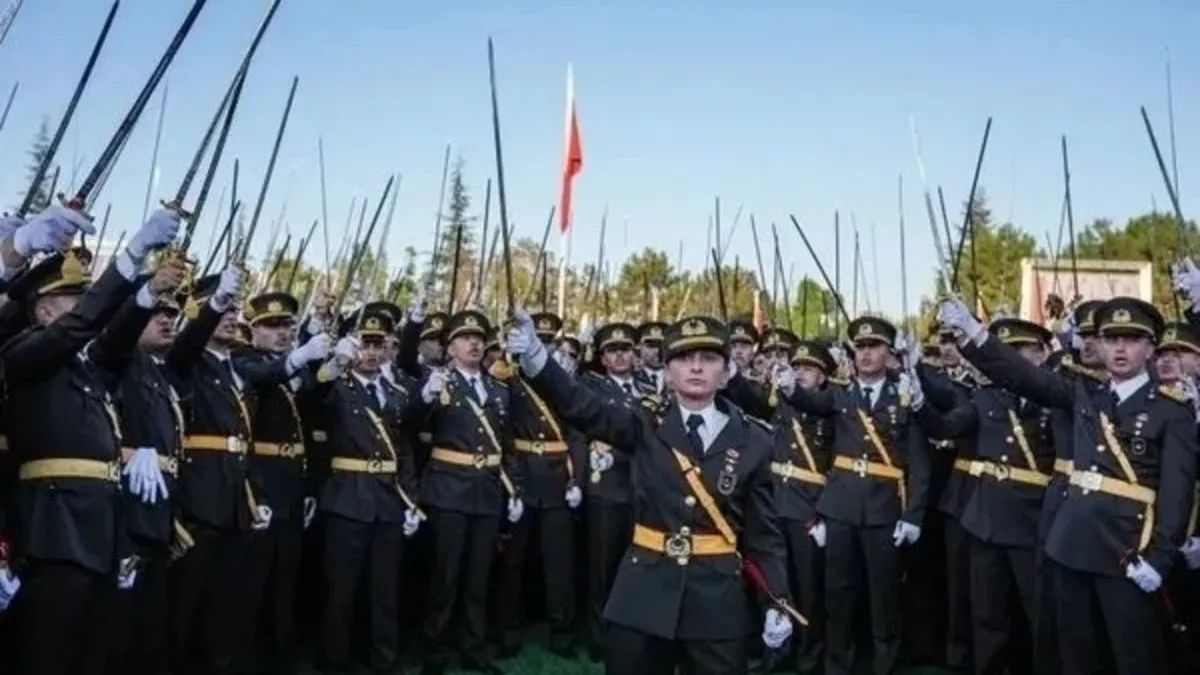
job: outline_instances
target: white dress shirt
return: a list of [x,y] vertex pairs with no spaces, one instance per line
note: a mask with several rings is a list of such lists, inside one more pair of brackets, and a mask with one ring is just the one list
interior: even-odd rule
[[1144,371],[1137,375],[1121,382],[1110,382],[1110,390],[1116,395],[1118,402],[1123,403],[1130,396],[1139,390],[1150,381],[1148,373]]
[[881,378],[875,381],[870,381],[856,380],[856,384],[861,392],[865,392],[869,389],[870,390],[868,395],[870,407],[874,408],[878,401],[883,388],[886,384],[886,378]]
[[488,391],[482,380],[482,373],[478,372],[474,373],[470,373],[460,368],[454,368],[463,377],[467,379],[468,383],[473,383],[474,389],[477,395],[480,404],[486,404],[488,397]]
[[704,422],[697,428],[697,432],[703,445],[704,451],[707,452],[728,422],[729,417],[718,410],[715,404],[711,403],[700,410],[689,410],[681,406],[680,411],[685,433],[689,432],[688,419],[693,415],[700,415]]
[[357,372],[353,372],[353,376],[369,391],[372,389],[367,385],[373,385],[376,398],[380,408],[385,407],[387,399],[384,378],[378,375],[373,378],[369,378]]

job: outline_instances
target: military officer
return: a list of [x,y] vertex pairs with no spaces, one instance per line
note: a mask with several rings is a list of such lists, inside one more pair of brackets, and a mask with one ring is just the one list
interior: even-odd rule
[[829,418],[839,444],[826,485],[816,506],[821,520],[813,527],[824,534],[826,561],[826,674],[843,675],[852,671],[855,599],[860,588],[867,590],[873,646],[872,671],[877,675],[888,675],[896,670],[900,644],[900,547],[913,544],[919,539],[927,505],[930,470],[927,440],[909,410],[913,378],[906,372],[897,377],[886,369],[898,331],[883,318],[864,316],[849,323],[848,331],[854,344],[855,380],[848,386],[815,391],[797,387],[792,369],[776,367],[775,379],[781,393],[798,412]]
[[1092,314],[1109,381],[1093,383],[1065,378],[1034,367],[1001,342],[991,338],[956,297],[943,302],[939,313],[966,336],[964,355],[993,381],[1036,403],[1061,410],[1072,417],[1073,466],[1067,496],[1055,516],[1046,540],[1046,553],[1053,562],[1062,669],[1068,675],[1099,672],[1111,667],[1120,675],[1168,671],[1163,610],[1159,589],[1184,540],[1192,501],[1198,449],[1194,412],[1181,395],[1154,379],[1147,370],[1155,345],[1163,333],[1163,317],[1152,305],[1136,298],[1118,297],[1104,302]]
[[[471,309],[458,312],[444,324],[448,367],[431,370],[422,382],[416,419],[424,417],[431,434],[432,452],[421,479],[420,501],[425,508],[432,537],[433,557],[424,631],[427,647],[424,675],[444,674],[455,651],[452,636],[457,632],[464,638],[459,649],[464,667],[499,673],[487,649],[487,606],[490,572],[503,513],[512,523],[520,520],[524,509],[513,450],[507,385],[482,371],[484,349],[491,327],[485,315]],[[461,603],[461,623],[454,621],[456,607]]]
[[655,392],[659,394],[663,393],[665,382],[663,366],[662,348],[666,324],[658,321],[648,321],[638,325],[638,344],[637,357],[640,363],[634,373],[634,377],[652,386]]
[[324,421],[328,432],[331,474],[320,489],[319,508],[325,519],[324,540],[325,603],[322,628],[323,666],[331,672],[342,672],[348,667],[357,596],[364,587],[369,601],[370,664],[376,672],[391,672],[398,666],[398,590],[402,539],[415,533],[423,516],[415,501],[415,465],[409,436],[402,428],[410,422],[411,391],[398,388],[382,375],[387,339],[395,330],[391,314],[383,308],[370,304],[350,316],[340,328],[339,355],[353,358],[351,372],[327,385],[320,394]]
[[537,334],[534,319],[518,308],[515,327],[509,334],[506,351],[520,356],[521,371],[534,389],[570,423],[588,436],[631,451],[634,492],[634,540],[622,561],[604,614],[609,623],[605,671],[611,675],[668,674],[681,666],[685,673],[707,674],[748,672],[749,634],[759,622],[746,602],[748,577],[767,605],[762,638],[768,647],[780,648],[792,632],[792,609],[788,600],[784,546],[773,498],[770,431],[728,402],[714,398],[729,368],[729,333],[724,323],[708,317],[688,317],[667,328],[663,344],[668,384],[675,398],[669,404],[648,398],[641,407],[629,403],[615,406],[566,374],[551,358]]
[[[523,605],[522,589],[527,551],[536,527],[541,545],[537,559],[540,578],[544,581],[545,609],[551,632],[550,649],[561,656],[573,657],[572,639],[576,613],[574,565],[574,540],[572,511],[581,505],[583,496],[580,481],[584,474],[585,442],[582,436],[572,431],[545,400],[527,383],[518,378],[509,380],[509,422],[513,436],[514,462],[523,481],[524,516],[511,527],[511,537],[500,567],[499,592],[497,608],[502,632],[502,655],[513,656],[521,649]],[[538,336],[550,350],[562,328],[562,319],[553,313],[544,312],[533,315]],[[567,368],[574,373],[574,359]]]
[[752,322],[744,320],[734,320],[729,322],[730,336],[730,346],[731,358],[742,372],[749,372],[756,355],[756,349],[759,339],[759,332]]
[[[969,538],[969,583],[971,603],[974,673],[1032,672],[1019,647],[1032,644],[1028,631],[1035,623],[1037,529],[1043,494],[1048,486],[1055,456],[1048,411],[995,386],[985,386],[974,393],[971,400],[943,413],[932,405],[915,405],[918,420],[932,437],[954,439],[970,437],[978,451],[968,463],[967,474],[976,480],[959,519]],[[987,330],[998,340],[1018,351],[1030,363],[1040,368],[1048,357],[1052,333],[1037,324],[1015,318],[994,320]]]

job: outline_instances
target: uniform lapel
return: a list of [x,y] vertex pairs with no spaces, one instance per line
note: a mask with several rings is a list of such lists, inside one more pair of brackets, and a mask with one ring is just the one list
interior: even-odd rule
[[670,410],[657,429],[657,436],[668,447],[683,453],[697,463],[703,459],[693,450],[687,435],[686,428],[683,421],[682,414],[678,405],[672,405]]

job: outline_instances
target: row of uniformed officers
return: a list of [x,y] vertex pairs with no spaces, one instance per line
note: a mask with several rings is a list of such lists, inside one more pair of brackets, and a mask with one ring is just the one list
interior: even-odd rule
[[[321,297],[307,314],[287,292],[262,293],[242,302],[246,275],[236,266],[191,282],[181,258],[168,252],[147,272],[149,255],[174,241],[180,222],[172,211],[156,213],[93,283],[90,256],[66,245],[89,225],[68,209],[54,209],[20,225],[0,243],[7,299],[0,312],[6,443],[0,461],[5,568],[0,574],[7,658],[16,673],[291,672],[298,601],[319,596],[320,665],[335,673],[347,667],[361,641],[377,673],[399,668],[402,604],[422,594],[422,673],[444,673],[452,663],[485,672],[521,650],[527,561],[537,564],[553,652],[574,658],[577,569],[587,569],[586,644],[614,675],[745,672],[760,637],[769,664],[803,673],[895,672],[901,661],[903,587],[925,561],[906,554],[943,514],[950,623],[946,659],[966,672],[1168,673],[1192,604],[1172,602],[1178,588],[1194,594],[1182,561],[1200,560],[1192,535],[1196,446],[1192,357],[1169,362],[1162,354],[1200,354],[1189,323],[1167,329],[1155,308],[1127,297],[1080,305],[1057,354],[1049,330],[1018,319],[997,320],[985,328],[955,299],[942,305],[944,355],[965,363],[916,362],[890,322],[871,316],[850,322],[847,349],[699,315],[668,324],[609,323],[583,339],[561,338],[562,318],[517,310],[504,336],[477,310],[444,314],[372,301],[340,317]],[[300,585],[306,528],[316,521],[321,531],[315,578]],[[426,542],[420,580],[402,579],[405,540]],[[254,662],[259,613],[268,615],[265,657]],[[573,547],[580,522],[587,529],[583,561]],[[1168,381],[1148,370],[1157,347]]]

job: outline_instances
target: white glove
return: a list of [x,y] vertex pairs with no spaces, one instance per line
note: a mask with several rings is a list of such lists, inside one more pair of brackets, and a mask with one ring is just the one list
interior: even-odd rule
[[426,289],[421,289],[413,298],[408,311],[407,320],[417,323],[423,322],[425,318],[427,306],[426,293]]
[[826,527],[823,521],[818,521],[808,529],[808,535],[812,538],[819,548],[824,548],[826,543]]
[[1152,593],[1159,589],[1162,583],[1162,578],[1159,572],[1139,557],[1136,562],[1127,563],[1126,568],[1126,576],[1132,581],[1142,590],[1147,593]]
[[581,489],[577,486],[573,485],[566,491],[565,498],[569,508],[574,509],[578,508],[582,500],[583,495]]
[[402,526],[403,535],[407,538],[413,536],[418,530],[421,520],[417,513],[411,509],[406,509],[404,516],[404,522]]
[[919,378],[914,372],[907,371],[900,373],[898,380],[898,389],[901,396],[907,395],[909,397],[910,407],[914,410],[918,410],[923,406],[925,401],[922,387]]
[[421,391],[421,395],[426,404],[430,404],[445,390],[449,375],[445,369],[438,368],[430,371],[429,375]]
[[341,360],[352,361],[357,358],[359,346],[359,341],[350,335],[339,339],[333,350],[336,357]]
[[221,271],[217,289],[212,300],[217,309],[228,309],[240,294],[245,282],[245,271],[237,265],[232,265]]
[[273,515],[273,513],[269,506],[261,504],[257,506],[257,517],[251,525],[252,529],[256,531],[262,531],[269,528]]
[[173,242],[177,235],[181,224],[181,217],[177,211],[166,209],[162,209],[154,213],[133,236],[126,248],[128,255],[136,262],[144,261],[147,255],[152,251],[165,246]]
[[575,374],[577,367],[577,361],[573,358],[568,357],[561,350],[555,350],[553,357],[560,367],[569,374]]
[[132,458],[124,465],[123,474],[128,477],[129,489],[132,494],[140,498],[143,503],[154,504],[160,499],[166,500],[168,496],[167,486],[158,463],[158,454],[154,447],[142,447],[136,449]]
[[21,587],[21,580],[7,567],[0,570],[0,613],[6,610],[14,597]]
[[129,564],[129,558],[121,563],[121,571],[118,572],[117,583],[118,590],[128,590],[132,588],[136,581],[138,570],[136,564]]
[[533,365],[539,362],[544,362],[545,354],[545,346],[537,335],[534,323],[529,313],[522,308],[518,307],[513,311],[515,324],[508,333],[506,344],[506,351],[521,358],[522,364],[527,364]]
[[1200,271],[1189,257],[1172,266],[1172,280],[1174,287],[1187,296],[1190,301],[1195,304],[1200,300]]
[[766,613],[762,636],[764,645],[770,649],[779,649],[791,637],[793,630],[792,622],[787,615],[774,608],[769,608]]
[[507,515],[509,522],[514,523],[519,521],[523,514],[523,503],[518,497],[511,497],[508,502],[507,509]]
[[314,336],[304,344],[292,350],[287,357],[287,364],[289,372],[293,372],[310,363],[323,360],[328,357],[332,347],[332,337],[326,333],[321,333]]
[[0,218],[0,239],[5,239],[14,234],[16,230],[25,225],[24,219],[16,216],[4,216]]
[[615,462],[615,458],[611,452],[606,453],[601,453],[599,460],[599,471],[606,471],[612,468]]
[[69,248],[76,234],[80,232],[90,235],[95,233],[94,227],[84,214],[61,206],[52,206],[37,216],[26,225],[17,229],[14,234],[13,243],[14,250],[24,258],[28,259],[37,253],[56,251],[63,251]]
[[894,347],[895,351],[897,352],[904,370],[909,371],[914,369],[919,359],[920,351],[916,348],[917,343],[914,337],[906,331],[900,331],[897,336]]
[[978,339],[984,327],[977,321],[961,298],[955,296],[946,299],[941,303],[938,313],[938,320],[943,325],[960,330],[964,335],[973,340]]
[[601,471],[600,465],[602,456],[607,453],[602,453],[596,450],[592,450],[589,454],[589,468],[593,471]]
[[776,364],[774,372],[774,380],[780,392],[789,397],[794,393],[796,385],[796,378],[794,370],[790,365],[784,364]]
[[920,527],[902,520],[897,522],[893,535],[894,541],[894,545],[898,547],[904,544],[914,544],[919,538],[921,534],[921,529]]
[[589,323],[580,333],[579,337],[581,344],[585,346],[590,344],[593,342],[596,331],[595,327]]
[[313,497],[305,497],[303,501],[303,525],[304,529],[308,529],[311,525],[315,517],[317,510],[317,500]]
[[1183,555],[1188,568],[1192,570],[1200,569],[1200,537],[1190,537],[1179,550]]

